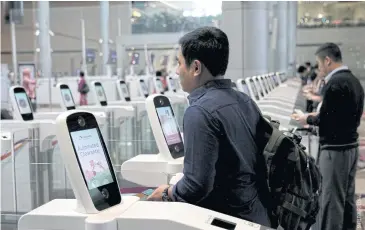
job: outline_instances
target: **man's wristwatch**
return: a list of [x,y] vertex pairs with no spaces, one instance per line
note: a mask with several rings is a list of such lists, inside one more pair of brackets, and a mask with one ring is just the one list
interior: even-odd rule
[[168,196],[168,191],[170,187],[169,185],[167,188],[166,187],[162,193],[162,201],[169,202],[173,200]]

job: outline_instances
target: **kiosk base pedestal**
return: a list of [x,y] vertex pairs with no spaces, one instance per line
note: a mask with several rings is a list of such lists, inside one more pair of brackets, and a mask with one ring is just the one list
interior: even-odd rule
[[144,186],[149,187],[157,187],[162,184],[168,184],[172,176],[183,171],[183,157],[172,161],[163,160],[159,154],[141,154],[123,163],[121,167],[121,171],[123,178],[134,183]]
[[[48,229],[71,230],[81,230],[85,229],[85,219],[89,217],[98,215],[98,220],[103,219],[103,223],[108,223],[107,226],[113,226],[112,220],[115,222],[115,227],[117,226],[116,221],[116,217],[120,215],[132,205],[140,199],[135,196],[123,196],[121,204],[105,210],[97,214],[84,214],[75,211],[77,203],[77,199],[55,199],[41,206],[22,216],[19,221],[18,226],[18,230],[31,230]],[[110,227],[106,229],[104,225],[99,226],[106,230],[113,230]]]

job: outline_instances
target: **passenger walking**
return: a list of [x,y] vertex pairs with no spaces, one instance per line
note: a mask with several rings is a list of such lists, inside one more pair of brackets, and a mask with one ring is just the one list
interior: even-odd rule
[[87,99],[87,95],[89,91],[89,88],[87,84],[84,76],[84,72],[81,71],[79,75],[80,77],[80,79],[78,81],[78,91],[80,94],[80,105],[87,105],[88,103]]
[[33,112],[36,112],[37,107],[36,104],[36,87],[37,81],[35,76],[32,77],[29,69],[25,69],[24,68],[23,73],[22,85],[26,92],[31,102]]
[[325,75],[325,85],[323,89],[323,101],[319,113],[313,113],[302,115],[294,114],[293,118],[299,120],[302,124],[306,124],[319,126],[320,147],[319,166],[323,179],[322,194],[320,202],[320,212],[318,216],[318,230],[355,230],[357,222],[355,196],[355,183],[356,167],[359,153],[358,134],[357,130],[359,126],[364,106],[364,90],[359,81],[346,66],[343,65],[341,52],[338,46],[332,43],[326,43],[317,50],[316,57],[321,74]]

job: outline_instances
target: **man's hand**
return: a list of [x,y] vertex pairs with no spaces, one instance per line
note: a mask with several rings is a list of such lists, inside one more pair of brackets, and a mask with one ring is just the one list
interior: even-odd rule
[[162,201],[162,194],[164,190],[168,187],[170,186],[168,185],[160,185],[148,198],[147,196],[147,201]]
[[299,121],[299,123],[303,125],[303,126],[308,124],[307,123],[308,114],[300,115],[296,113],[295,113],[291,115],[291,118],[295,120]]
[[311,93],[313,92],[309,92],[306,94],[303,95],[309,100],[313,100],[312,99],[314,95],[314,94]]

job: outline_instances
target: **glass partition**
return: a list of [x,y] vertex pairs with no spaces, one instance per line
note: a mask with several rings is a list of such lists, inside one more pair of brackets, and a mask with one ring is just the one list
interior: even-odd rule
[[355,1],[351,2],[347,1],[341,2],[337,1],[333,2],[321,1],[316,2],[304,1],[298,1],[298,19],[297,23],[299,28],[322,28],[345,27],[365,27],[365,16],[364,12],[365,6],[365,2],[361,1]]
[[155,33],[166,33],[187,32],[203,26],[218,26],[221,15],[221,1],[216,3],[212,2],[207,5],[206,3],[202,6],[198,6],[196,2],[189,1],[185,2],[181,1],[171,1],[167,2],[163,1],[134,1],[132,4],[132,16],[131,20],[132,26],[132,33],[136,34]]

